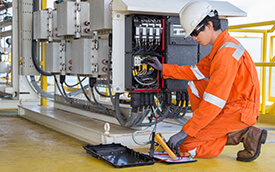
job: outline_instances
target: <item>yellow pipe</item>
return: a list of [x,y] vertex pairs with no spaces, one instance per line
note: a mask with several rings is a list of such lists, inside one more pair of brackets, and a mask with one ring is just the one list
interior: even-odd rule
[[[271,101],[275,101],[275,97],[271,95],[272,81],[272,69],[270,66],[269,73],[269,89],[268,100]],[[270,36],[270,62],[273,62],[274,64],[275,60],[275,56],[273,56],[273,45],[274,41],[273,41],[275,37],[275,36]],[[274,26],[275,28],[275,25]]]
[[275,25],[275,20],[273,21],[261,22],[257,23],[245,24],[241,25],[237,25],[229,26],[229,29],[238,29],[251,27],[266,26],[271,25]]
[[[265,114],[265,109],[266,101],[265,103],[266,98],[266,94],[265,96],[266,90],[265,91],[266,85],[266,69],[265,67],[261,70],[263,70],[262,75],[262,97],[261,112],[263,114]],[[265,31],[263,35],[263,53],[262,51],[263,57],[263,62],[266,62],[267,48],[267,31]]]
[[[44,71],[45,69],[45,43],[42,43],[41,48],[42,53],[41,66]],[[46,93],[47,91],[47,76],[41,75],[41,89],[45,91]],[[47,0],[42,0],[41,3],[41,8],[42,10],[47,8]],[[42,97],[40,101],[41,105],[42,106],[47,106],[47,100],[43,98]]]
[[[247,24],[241,25],[229,26],[229,31],[232,32],[239,32],[258,33],[263,33],[263,36],[261,50],[262,48],[261,55],[262,53],[261,59],[262,63],[255,63],[255,66],[261,66],[261,82],[260,80],[261,85],[261,89],[262,103],[260,109],[261,113],[264,114],[266,113],[265,104],[266,106],[265,98],[266,100],[266,94],[265,96],[266,90],[265,91],[266,85],[266,67],[270,66],[269,67],[275,66],[275,57],[272,58],[273,54],[273,39],[275,36],[271,36],[270,55],[270,62],[266,62],[267,52],[267,39],[268,33],[274,32],[275,30],[275,21],[270,21],[266,22],[263,22]],[[246,28],[252,27],[267,26],[269,25],[273,27],[269,30],[262,30],[248,29]],[[271,97],[271,86],[272,70],[270,67],[269,83],[269,89],[268,100],[275,97]]]
[[[271,75],[272,77],[272,69],[270,66],[269,71],[269,87],[268,98],[269,102],[271,98],[271,88],[272,84],[271,83],[272,79]],[[270,39],[270,62],[272,62],[273,50],[273,36],[271,36]]]
[[41,0],[41,9],[43,10],[47,8],[47,0]]
[[[262,77],[263,73],[263,69],[261,66],[260,73],[260,95],[262,95],[262,89],[264,88],[262,84],[264,82],[265,82]],[[263,62],[263,56],[264,42],[264,40],[265,42],[264,37],[261,42],[261,62]],[[261,112],[262,111],[262,107],[260,104],[260,108],[259,111]]]
[[267,32],[265,30],[261,30],[249,29],[229,29],[229,32],[242,32],[255,33],[262,33]]
[[268,31],[272,33],[273,31],[274,33],[275,28],[275,23],[271,30]]
[[273,62],[255,62],[255,64],[254,62],[255,66],[262,67],[270,67],[275,66],[275,63]]

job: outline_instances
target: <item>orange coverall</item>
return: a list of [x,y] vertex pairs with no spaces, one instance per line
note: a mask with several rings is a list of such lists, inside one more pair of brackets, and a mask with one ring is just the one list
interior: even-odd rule
[[[189,80],[188,89],[191,105],[193,112],[193,116],[181,129],[188,135],[185,141],[180,147],[180,152],[188,152],[195,151],[195,157],[216,157],[221,153],[226,143],[228,133],[234,132],[255,124],[258,114],[260,102],[259,82],[255,66],[249,54],[238,41],[230,36],[228,31],[224,30],[217,38],[209,55],[200,60],[198,64],[191,66],[180,66],[169,64],[163,64],[163,78],[167,78]],[[203,78],[209,78],[208,81]]]

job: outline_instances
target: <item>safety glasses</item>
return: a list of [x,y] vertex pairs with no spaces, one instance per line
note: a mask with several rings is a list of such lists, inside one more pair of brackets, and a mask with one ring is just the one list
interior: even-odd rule
[[201,24],[198,28],[193,30],[193,32],[189,35],[194,36],[198,36],[201,31],[204,31],[205,27],[205,24]]

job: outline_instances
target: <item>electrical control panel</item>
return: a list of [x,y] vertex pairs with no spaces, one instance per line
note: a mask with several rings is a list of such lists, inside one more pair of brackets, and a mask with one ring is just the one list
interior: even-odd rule
[[126,42],[125,47],[125,84],[126,90],[131,91],[153,91],[160,90],[164,88],[164,80],[160,72],[148,64],[148,57],[156,57],[162,63],[164,63],[166,59],[166,49],[165,34],[166,18],[162,16],[134,15],[129,15],[125,17],[125,38]]

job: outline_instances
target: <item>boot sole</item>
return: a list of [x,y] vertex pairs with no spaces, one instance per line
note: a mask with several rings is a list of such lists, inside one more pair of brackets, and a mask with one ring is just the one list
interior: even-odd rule
[[259,156],[261,148],[261,144],[265,144],[267,136],[267,130],[263,129],[260,139],[260,140],[257,147],[257,151],[255,155],[253,157],[249,158],[241,158],[237,157],[237,160],[240,161],[246,162],[250,162],[254,160]]

